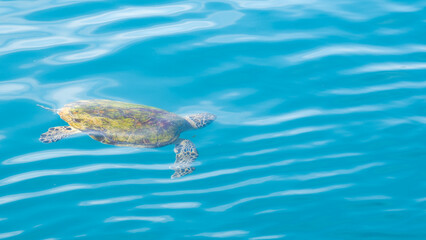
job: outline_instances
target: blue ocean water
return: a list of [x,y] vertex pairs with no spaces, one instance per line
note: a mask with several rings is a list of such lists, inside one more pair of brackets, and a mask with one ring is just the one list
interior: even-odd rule
[[[339,1],[317,0],[120,1],[37,0],[37,1],[0,1],[0,239],[38,240],[99,239],[105,240],[128,239],[328,239],[378,239],[426,239],[426,90],[426,1],[378,0]],[[168,166],[174,162],[173,145],[157,149],[135,149],[104,145],[86,136],[65,139],[51,144],[41,144],[37,138],[50,127],[66,125],[57,115],[36,106],[40,104],[58,109],[71,101],[94,98],[118,100],[153,106],[180,114],[208,111],[217,115],[217,120],[206,128],[181,134],[195,143],[200,154],[195,173],[173,181]]]

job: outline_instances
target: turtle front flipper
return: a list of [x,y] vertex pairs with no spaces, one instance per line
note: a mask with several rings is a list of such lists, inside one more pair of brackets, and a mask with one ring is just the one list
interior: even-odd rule
[[191,163],[197,159],[198,155],[197,149],[196,149],[194,144],[189,140],[183,139],[178,139],[175,144],[174,152],[176,153],[176,159],[174,165],[170,166],[171,169],[175,170],[175,172],[171,177],[172,179],[181,177],[191,173],[195,170],[195,168],[191,166]]
[[77,134],[81,132],[81,131],[70,126],[61,126],[59,127],[55,127],[49,128],[49,130],[45,133],[41,134],[39,140],[44,143],[50,143],[58,141],[71,135]]

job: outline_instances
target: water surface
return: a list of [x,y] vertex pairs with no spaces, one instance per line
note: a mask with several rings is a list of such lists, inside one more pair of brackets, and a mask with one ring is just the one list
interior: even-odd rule
[[[426,61],[426,1],[369,1],[294,0],[152,1],[112,1],[40,0],[36,1],[1,1],[0,9],[0,239],[58,240],[75,239],[266,239],[378,239],[426,239],[426,149]],[[181,135],[195,143],[200,154],[195,172],[179,180],[170,180],[171,171],[168,167],[174,160],[173,146],[156,149],[133,149],[104,145],[86,136],[66,139],[50,144],[41,144],[37,138],[50,127],[65,125],[61,118],[35,105],[40,104],[55,108],[76,100],[96,98],[109,99],[150,105],[177,113],[210,112],[217,115],[217,121],[205,128]]]

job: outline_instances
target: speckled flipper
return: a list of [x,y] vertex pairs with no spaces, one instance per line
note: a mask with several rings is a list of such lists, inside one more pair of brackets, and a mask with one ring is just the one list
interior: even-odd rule
[[50,143],[55,142],[74,134],[80,133],[80,131],[70,126],[61,126],[59,127],[55,127],[49,128],[49,130],[41,135],[39,140],[44,143]]
[[206,126],[212,122],[216,119],[216,116],[214,114],[208,113],[198,113],[196,114],[188,115],[184,117],[193,128],[197,129],[202,128]]
[[174,164],[170,168],[174,170],[175,170],[175,172],[171,177],[172,179],[177,178],[191,173],[196,169],[193,167],[191,167],[191,163],[198,157],[198,153],[196,148],[194,144],[189,140],[183,139],[178,139],[175,144],[174,152],[176,153],[176,159]]

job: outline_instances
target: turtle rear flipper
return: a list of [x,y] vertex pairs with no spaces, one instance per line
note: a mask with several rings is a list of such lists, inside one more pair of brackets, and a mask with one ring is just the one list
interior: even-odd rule
[[171,177],[172,179],[181,177],[191,173],[196,169],[193,167],[191,167],[191,163],[196,160],[197,156],[198,158],[198,153],[196,148],[194,144],[189,140],[183,139],[178,139],[175,146],[174,151],[176,154],[176,159],[174,165],[170,166],[171,169],[175,170],[175,172]]
[[45,133],[41,134],[39,140],[44,143],[50,143],[58,141],[71,135],[77,134],[81,132],[80,131],[70,126],[61,126],[59,127],[55,127],[49,128],[49,130]]

